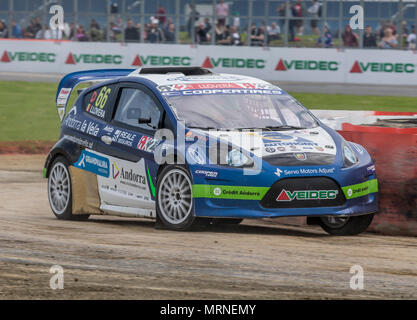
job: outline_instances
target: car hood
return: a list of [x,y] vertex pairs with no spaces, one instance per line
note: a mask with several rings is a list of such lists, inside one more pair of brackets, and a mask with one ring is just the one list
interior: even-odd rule
[[336,155],[337,150],[336,145],[332,137],[321,127],[316,127],[311,129],[276,131],[251,131],[247,130],[239,131],[205,131],[203,132],[213,138],[217,138],[225,142],[229,141],[234,145],[254,154],[255,156],[264,157],[289,153],[310,153],[319,154]]

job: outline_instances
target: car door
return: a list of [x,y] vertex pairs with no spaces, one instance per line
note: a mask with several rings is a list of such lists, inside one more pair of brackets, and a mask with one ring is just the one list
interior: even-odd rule
[[[98,180],[100,197],[103,205],[115,211],[122,211],[128,208],[136,208],[136,215],[145,216],[155,216],[155,182],[153,178],[157,169],[154,159],[153,152],[158,142],[154,139],[155,132],[162,126],[164,115],[164,109],[155,95],[146,86],[136,83],[119,83],[118,94],[110,122],[100,139],[107,144],[105,153],[110,162],[110,173],[109,177],[99,176]],[[147,119],[146,123],[139,123],[139,119]]]

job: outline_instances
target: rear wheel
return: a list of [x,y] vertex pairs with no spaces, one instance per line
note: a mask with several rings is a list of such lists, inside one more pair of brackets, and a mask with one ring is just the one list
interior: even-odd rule
[[157,192],[156,196],[157,200],[157,212],[158,218],[166,228],[174,230],[185,230],[190,229],[193,225],[195,220],[194,207],[194,202],[192,196],[192,184],[190,176],[187,170],[180,166],[171,165],[163,169],[158,180],[157,187]]
[[69,164],[65,157],[59,156],[54,161],[51,167],[48,179],[48,197],[51,208],[54,214],[58,219],[69,220],[84,220],[88,219],[89,215],[72,215],[72,192],[71,179],[68,168]]
[[373,219],[373,214],[369,214],[365,215],[348,217],[339,217],[335,216],[325,217],[321,217],[319,221],[319,225],[328,233],[334,235],[339,235],[343,236],[352,235],[356,235],[361,233],[365,231],[371,223]]

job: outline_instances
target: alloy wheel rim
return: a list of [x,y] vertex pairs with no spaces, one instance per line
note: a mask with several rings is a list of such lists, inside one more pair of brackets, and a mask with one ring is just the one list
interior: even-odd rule
[[330,216],[328,217],[323,217],[321,218],[324,224],[332,228],[340,228],[342,227],[348,222],[349,218],[350,217],[338,217]]
[[58,162],[52,169],[49,176],[48,185],[49,183],[48,189],[49,201],[52,208],[57,215],[64,213],[68,205],[70,196],[70,183],[68,170],[64,164]]
[[161,182],[158,192],[158,202],[161,214],[170,224],[179,224],[185,221],[190,215],[192,208],[192,195],[191,182],[187,174],[181,170],[175,169],[164,176]]

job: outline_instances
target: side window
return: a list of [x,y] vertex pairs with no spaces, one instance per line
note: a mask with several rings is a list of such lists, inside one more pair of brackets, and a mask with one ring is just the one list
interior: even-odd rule
[[108,86],[103,86],[96,89],[92,91],[85,95],[83,103],[83,107],[86,112],[101,119],[105,119],[107,113],[111,112],[111,102],[116,90],[115,91],[116,85],[106,85]]
[[[123,88],[120,97],[116,110],[114,120],[135,127],[147,130],[149,130],[157,128],[161,117],[161,112],[154,100],[145,92],[139,89],[133,88]],[[148,119],[148,123],[138,123],[139,118],[143,119]]]

